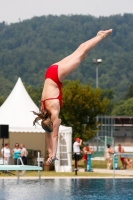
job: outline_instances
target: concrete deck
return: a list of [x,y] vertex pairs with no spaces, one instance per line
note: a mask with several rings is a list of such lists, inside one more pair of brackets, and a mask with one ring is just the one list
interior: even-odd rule
[[[112,173],[112,177],[115,172],[115,175],[129,176],[133,176],[133,169],[128,169],[124,170],[120,169],[122,170],[114,170],[116,171],[112,170],[102,169],[95,169],[97,168],[93,169],[93,172],[103,174],[110,174],[111,175]],[[84,169],[79,169],[80,172],[84,172]]]
[[[112,175],[112,177],[108,176],[104,177],[96,176],[97,177],[89,176],[84,177],[86,176],[72,176],[68,177],[64,176],[65,177],[61,176],[63,177],[58,176],[60,177],[48,176],[41,176],[41,179],[47,179],[45,180],[50,179],[52,180],[53,178],[54,180],[57,179],[114,179]],[[36,176],[27,176],[23,177],[20,177],[19,180],[38,180],[38,177]],[[0,180],[9,180],[9,179],[13,180],[17,180],[17,177],[13,177],[9,176],[10,177],[0,177]],[[115,177],[115,179],[132,179],[133,177],[123,176],[119,176]]]
[[[128,169],[126,170],[115,170],[115,174],[118,175],[128,175],[133,176],[133,169]],[[100,173],[105,174],[103,173],[109,174],[113,174],[114,172],[114,170],[100,169],[94,169],[93,171],[97,173]]]

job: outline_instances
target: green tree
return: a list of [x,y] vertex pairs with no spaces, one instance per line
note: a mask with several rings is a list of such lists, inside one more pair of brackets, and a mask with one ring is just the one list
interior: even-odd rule
[[0,97],[0,107],[4,102],[4,98],[2,97]]
[[133,85],[130,85],[126,94],[125,97],[126,100],[130,98],[133,98]]
[[106,97],[110,100],[112,100],[114,98],[115,92],[113,88],[109,89],[106,89],[102,90],[101,98],[102,100],[105,96]]
[[111,115],[120,116],[132,116],[133,114],[133,98],[131,98],[129,99],[124,101],[123,99],[123,101],[119,101],[114,107],[112,111]]
[[106,113],[108,115],[110,115],[114,106],[114,104],[113,100],[115,96],[115,92],[113,88],[109,89],[106,89],[102,90],[101,99],[105,98],[106,97],[109,101],[109,102]]
[[100,114],[105,114],[109,101],[106,97],[101,100],[101,95],[102,93],[100,89],[93,89],[89,84],[83,85],[78,81],[67,81],[67,85],[65,81],[63,91],[63,106],[60,115],[63,124],[67,126],[72,126],[73,128],[73,139],[76,137],[80,137],[84,140],[87,140],[91,138],[95,135],[97,131],[97,127],[96,116]]
[[0,23],[0,92],[0,96],[6,97],[12,89],[19,76],[27,85],[38,88],[42,86],[43,80],[43,75],[45,72],[47,67],[53,63],[57,62],[73,52],[81,43],[91,38],[101,29],[113,28],[113,32],[108,38],[97,45],[89,54],[81,65],[73,74],[69,76],[69,80],[80,80],[83,84],[88,82],[95,86],[95,68],[93,63],[92,65],[92,59],[96,57],[104,59],[99,68],[99,88],[106,89],[114,88],[117,100],[124,99],[127,89],[133,81],[133,75],[132,71],[133,67],[132,57],[133,53],[133,28],[132,24],[133,20],[133,14],[125,14],[123,15],[116,15],[108,17],[102,17],[96,18],[90,15],[52,16],[53,15],[39,17],[35,17],[29,20],[25,20],[22,22],[8,25],[4,22]]
[[40,88],[34,88],[31,86],[26,86],[27,91],[30,96],[36,105],[39,106],[39,103],[41,99],[42,90],[41,86]]

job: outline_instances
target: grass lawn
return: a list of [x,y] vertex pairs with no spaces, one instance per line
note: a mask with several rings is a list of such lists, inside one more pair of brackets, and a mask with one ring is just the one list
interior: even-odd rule
[[[74,176],[77,177],[81,177],[81,176],[86,178],[87,177],[112,177],[112,174],[106,174],[91,172],[78,172],[76,176],[74,171],[72,172],[63,172],[47,171],[41,171],[41,176],[48,177],[60,177],[58,178],[65,177],[70,177]],[[36,171],[26,171],[26,174],[23,176],[21,177],[31,177],[33,176],[38,177],[38,172]],[[10,176],[8,174],[2,173],[1,172],[0,177],[9,177],[10,180],[10,177],[16,177],[16,172],[14,171],[10,171],[15,174]]]
[[[85,177],[90,176],[94,177],[99,176],[105,176],[103,177],[109,176],[113,176],[111,175],[106,174],[102,174],[91,172],[78,172],[76,176],[74,171],[72,172],[62,172],[48,171],[47,172],[43,171],[41,173],[41,176],[50,177],[48,176],[53,177],[64,177],[79,176],[83,176]],[[36,176],[38,175],[37,172],[27,172],[25,176]]]

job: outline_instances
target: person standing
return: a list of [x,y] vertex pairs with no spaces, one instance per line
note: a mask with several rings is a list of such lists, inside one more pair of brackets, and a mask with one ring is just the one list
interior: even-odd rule
[[107,144],[107,147],[105,151],[107,163],[107,169],[110,169],[111,163],[111,154],[115,153],[114,152],[112,148],[111,149],[110,144]]
[[89,146],[89,144],[85,144],[85,146],[83,148],[83,154],[84,152],[83,158],[85,165],[85,171],[87,171],[87,155],[93,153],[94,152]]
[[10,163],[10,152],[9,143],[7,143],[3,146],[5,147],[1,149],[1,153],[3,157],[3,164],[5,165],[9,165]]
[[17,165],[19,163],[17,161],[20,156],[21,153],[21,149],[19,148],[19,144],[17,143],[16,142],[15,147],[12,151],[13,156],[14,160],[14,164]]
[[21,152],[20,156],[22,159],[24,165],[27,165],[27,157],[28,153],[26,149],[24,144],[21,144],[20,146]]
[[80,159],[80,150],[81,152],[80,147],[82,143],[82,140],[80,138],[76,138],[74,143],[73,144],[73,148],[74,158],[75,162],[74,167],[76,170],[78,166],[78,162]]

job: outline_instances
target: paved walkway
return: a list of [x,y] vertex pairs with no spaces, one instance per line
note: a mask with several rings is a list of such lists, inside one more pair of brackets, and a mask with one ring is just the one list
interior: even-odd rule
[[[93,172],[103,174],[112,174],[113,177],[114,173],[116,175],[129,176],[133,176],[133,169],[121,170],[113,170],[101,169],[95,168],[94,167]],[[78,170],[81,172],[84,172],[84,169],[83,168]]]
[[[57,177],[51,176],[41,176],[41,179],[114,179],[113,176],[105,176],[107,177],[103,176],[105,177],[97,176],[92,177],[94,176],[78,176],[74,175],[76,176],[65,177],[67,176],[62,177],[64,176],[60,177],[59,175],[59,177],[55,176]],[[20,177],[19,181],[20,180],[39,180],[37,176],[23,176],[25,177]],[[11,179],[13,180],[17,180],[17,176],[15,177],[16,176],[12,177],[11,176],[9,177],[0,177],[0,180],[4,180],[2,179],[7,180]],[[115,179],[132,179],[133,177],[129,176],[116,176]]]
[[121,170],[114,170],[100,169],[94,169],[93,171],[97,173],[108,174],[112,174],[113,175],[114,174],[119,175],[132,176],[133,176],[133,169]]

